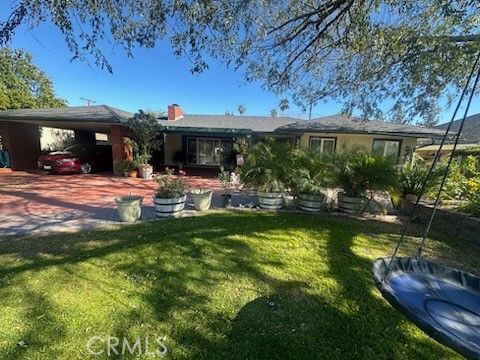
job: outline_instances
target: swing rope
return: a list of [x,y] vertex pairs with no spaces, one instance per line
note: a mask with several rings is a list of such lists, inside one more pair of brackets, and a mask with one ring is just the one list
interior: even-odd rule
[[[404,226],[397,242],[383,278],[383,281],[387,277],[391,270],[392,264],[398,253],[400,246],[404,242],[407,231],[410,227],[412,222],[416,215],[419,207],[419,204],[426,190],[427,185],[431,178],[433,172],[440,158],[441,151],[448,137],[450,130],[467,92],[476,69],[480,60],[480,52],[479,52],[467,80],[455,109],[442,140],[427,174],[423,182],[417,199],[413,207],[408,216],[408,220]],[[463,118],[461,120],[460,126],[455,136],[454,146],[449,158],[445,172],[443,175],[441,183],[429,220],[428,224],[424,233],[420,244],[417,250],[417,259],[421,258],[424,246],[432,224],[439,202],[441,193],[443,189],[459,140],[475,92],[480,76],[480,68],[476,75],[471,93],[467,103]]]

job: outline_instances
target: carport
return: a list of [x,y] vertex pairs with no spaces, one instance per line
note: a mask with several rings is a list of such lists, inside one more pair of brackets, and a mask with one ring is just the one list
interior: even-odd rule
[[125,144],[124,138],[128,136],[127,128],[122,125],[122,121],[134,115],[128,112],[105,105],[97,105],[93,106],[87,106],[41,109],[20,109],[0,111],[0,141],[3,147],[9,153],[12,170],[31,170],[37,168],[37,160],[41,152],[39,126],[73,130],[75,135],[75,139],[83,143],[95,142],[95,132],[109,134],[111,141],[113,162],[132,157],[132,149]]

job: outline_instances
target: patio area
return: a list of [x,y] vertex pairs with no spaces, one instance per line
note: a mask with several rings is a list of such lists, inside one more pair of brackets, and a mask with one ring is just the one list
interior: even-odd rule
[[[142,220],[155,219],[152,196],[157,186],[154,180],[135,178],[114,177],[109,174],[75,175],[49,175],[42,173],[16,172],[0,168],[0,236],[23,235],[70,231],[76,231],[119,224],[119,220],[114,199],[119,196],[126,195],[138,195],[144,197],[142,212]],[[208,188],[215,191],[212,208],[217,208],[221,206],[221,197],[222,189],[217,179],[198,176],[185,176],[189,189],[200,188]],[[253,200],[237,193],[232,197],[232,203],[237,206],[242,202],[247,202]],[[192,215],[194,209],[188,196],[185,215]]]

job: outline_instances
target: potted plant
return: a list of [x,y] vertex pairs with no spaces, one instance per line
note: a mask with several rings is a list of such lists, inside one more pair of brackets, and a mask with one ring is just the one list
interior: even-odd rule
[[137,145],[140,153],[137,158],[140,164],[138,167],[139,171],[139,175],[143,178],[151,178],[153,173],[153,167],[148,162],[151,158],[151,153],[161,145],[158,136],[162,129],[161,125],[158,122],[154,114],[149,112],[144,112],[143,110],[139,110],[132,118],[128,119],[125,123],[129,130],[129,135]]
[[124,222],[133,222],[141,218],[141,212],[143,197],[139,196],[123,196],[121,197],[115,198],[120,219]]
[[[398,175],[398,184],[402,197],[408,201],[416,202],[421,191],[424,183],[428,175],[430,167],[426,162],[420,159],[416,159],[414,163],[406,165],[399,170]],[[426,193],[432,189],[437,185],[441,175],[444,171],[443,167],[440,166],[431,173],[427,184],[425,184],[424,193]]]
[[231,194],[228,192],[231,185],[231,176],[229,172],[225,170],[223,166],[220,166],[220,171],[218,175],[218,178],[221,184],[223,189],[222,198],[222,204],[224,208],[225,208],[231,204]]
[[290,174],[290,185],[293,190],[296,197],[297,206],[302,210],[310,212],[318,212],[324,208],[326,201],[326,189],[333,184],[332,173],[332,163],[329,157],[323,156],[316,151],[310,149],[300,148],[292,152],[293,157],[293,168]]
[[213,192],[212,190],[204,189],[195,189],[191,191],[191,192],[194,203],[194,206],[197,211],[205,211],[209,209],[211,204]]
[[137,168],[139,177],[146,179],[151,179],[153,176],[153,166],[148,163],[149,159],[150,161],[151,155],[147,154],[144,154],[137,157],[137,161],[138,165]]
[[137,165],[135,161],[127,159],[123,159],[117,162],[116,162],[114,166],[116,171],[122,174],[126,177],[137,177]]
[[173,171],[167,170],[166,174],[161,175],[156,178],[159,185],[153,197],[156,215],[158,217],[176,217],[180,215],[184,208],[186,199],[186,190],[187,188],[186,183],[183,179],[175,178],[173,175]]
[[277,210],[283,206],[283,194],[286,189],[287,175],[290,168],[290,149],[288,145],[278,142],[273,139],[267,139],[263,142],[257,143],[247,151],[244,165],[241,167],[240,172],[241,179],[245,186],[256,189],[259,206],[264,209]]
[[[394,185],[397,179],[396,174],[395,165],[391,158],[371,154],[362,148],[355,148],[346,150],[336,156],[335,163],[335,183],[343,190],[338,195],[338,207],[340,211],[352,214],[360,214],[368,210],[371,202],[367,200],[372,198],[374,190],[385,190]],[[366,195],[370,195],[369,199]]]

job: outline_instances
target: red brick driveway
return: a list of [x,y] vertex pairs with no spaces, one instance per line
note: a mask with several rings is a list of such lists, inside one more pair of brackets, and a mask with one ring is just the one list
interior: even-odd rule
[[[40,230],[70,227],[72,231],[111,222],[118,222],[114,198],[123,195],[137,195],[144,196],[143,218],[153,217],[152,196],[157,185],[155,181],[146,179],[114,177],[110,175],[48,175],[40,173],[14,172],[0,168],[0,235],[16,235],[40,232]],[[187,176],[186,180],[190,189],[195,188],[210,188],[218,194],[221,190],[218,180],[196,176]]]

